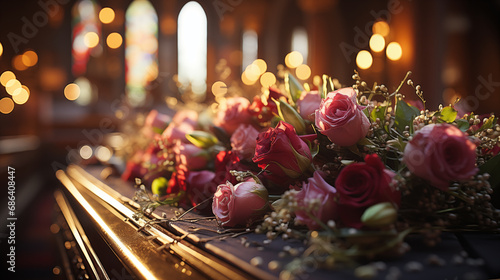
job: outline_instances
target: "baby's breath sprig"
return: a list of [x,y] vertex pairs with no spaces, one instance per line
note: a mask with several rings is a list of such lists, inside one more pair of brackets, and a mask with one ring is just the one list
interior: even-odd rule
[[417,96],[422,101],[424,109],[425,111],[426,105],[426,101],[423,94],[424,93],[422,89],[421,90],[421,85],[417,85],[415,86],[413,81],[410,79],[408,79],[407,84],[415,89],[415,92]]

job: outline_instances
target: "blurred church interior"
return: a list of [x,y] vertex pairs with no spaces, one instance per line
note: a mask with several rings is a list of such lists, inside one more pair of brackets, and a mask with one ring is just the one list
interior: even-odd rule
[[[35,1],[5,1],[0,4],[0,172],[2,182],[6,182],[8,165],[16,169],[16,214],[18,218],[18,267],[26,272],[28,279],[52,279],[57,262],[57,252],[50,238],[53,191],[57,184],[53,173],[78,158],[83,146],[98,144],[106,134],[117,130],[121,121],[152,108],[169,114],[172,106],[186,95],[195,96],[199,102],[212,102],[221,89],[251,97],[264,86],[272,85],[284,70],[290,71],[302,82],[313,86],[318,84],[323,74],[333,77],[342,85],[351,85],[355,69],[368,84],[385,84],[390,91],[396,89],[407,72],[412,71],[411,79],[422,86],[429,108],[456,103],[463,112],[472,111],[478,114],[500,113],[500,0],[473,1],[459,0],[432,1],[390,0],[360,1],[328,0],[125,0],[39,0]],[[7,201],[2,194],[2,221],[5,221]],[[419,100],[408,87],[404,93],[411,100]],[[6,232],[0,232],[1,249],[6,245]]]

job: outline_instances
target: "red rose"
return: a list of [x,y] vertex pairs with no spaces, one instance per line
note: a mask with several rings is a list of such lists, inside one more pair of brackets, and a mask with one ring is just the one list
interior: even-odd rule
[[[187,173],[186,180],[186,185],[187,189],[188,197],[192,205],[192,207],[212,196],[215,192],[218,184],[214,182],[215,174],[214,172],[207,170],[200,171],[191,171]],[[197,208],[199,210],[211,209],[211,203],[207,202]]]
[[237,155],[231,151],[222,151],[217,154],[215,161],[215,170],[216,176],[215,181],[219,184],[228,181],[236,185],[238,182],[235,177],[229,173],[231,170],[242,171],[248,171],[252,168],[242,163]]
[[142,178],[143,174],[142,162],[141,161],[144,155],[143,151],[139,150],[127,161],[125,169],[121,176],[122,180],[127,181],[133,182],[136,178]]
[[224,129],[227,134],[229,135],[233,134],[240,124],[249,124],[251,121],[251,116],[248,111],[248,107],[250,106],[250,102],[246,98],[240,97],[234,97],[230,98],[227,98],[224,103],[220,105],[215,119],[214,124]]
[[475,165],[476,161],[476,145],[470,141],[464,133],[454,126],[449,124],[431,124],[425,126],[420,130],[414,134],[413,138],[406,146],[404,152],[404,161],[412,173],[420,177],[430,181],[433,186],[446,191],[451,181],[466,179],[476,174],[478,170]]
[[338,211],[340,222],[345,226],[357,228],[362,228],[361,217],[365,210],[371,206],[383,202],[391,202],[399,206],[401,198],[400,192],[395,188],[393,180],[395,173],[387,169],[377,155],[366,155],[364,163],[352,163],[342,169],[335,182],[335,186],[339,195],[339,200]]
[[269,93],[266,99],[262,100],[260,96],[255,96],[252,104],[250,105],[248,110],[251,115],[256,117],[259,123],[265,123],[270,121],[275,115],[279,115],[278,114],[277,104],[273,100],[278,100],[283,96],[277,89],[273,88],[269,88]]
[[308,146],[296,133],[294,128],[290,124],[280,121],[275,128],[270,128],[266,131],[259,134],[256,147],[255,154],[252,160],[261,168],[271,172],[272,176],[271,180],[275,182],[282,182],[287,178],[297,178],[310,168],[312,159],[312,155]]
[[[297,198],[299,207],[307,208],[312,206],[313,210],[309,212],[325,224],[330,220],[336,220],[337,213],[336,189],[325,181],[321,172],[319,171],[315,171],[312,177],[308,179],[307,183],[304,182],[301,191],[297,193],[296,198]],[[304,224],[306,224],[310,230],[320,229],[320,227],[311,217],[307,215],[305,211],[301,210],[295,212],[297,220]]]
[[351,88],[344,88],[327,94],[327,98],[321,101],[320,108],[315,113],[315,123],[321,133],[325,135],[335,144],[342,146],[351,146],[355,144],[364,137],[365,137],[370,127],[370,123],[363,111],[364,107],[357,105],[356,92]]

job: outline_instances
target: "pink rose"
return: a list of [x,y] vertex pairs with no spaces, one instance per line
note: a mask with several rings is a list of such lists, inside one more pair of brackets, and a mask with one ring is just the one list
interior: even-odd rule
[[434,186],[447,191],[450,181],[467,179],[477,173],[478,169],[475,165],[476,161],[476,146],[464,133],[454,126],[449,124],[444,123],[442,124],[433,124],[427,125],[414,134],[413,138],[405,147],[403,160],[411,172],[417,176],[426,179]]
[[365,156],[365,162],[350,164],[342,169],[337,178],[335,184],[336,189],[339,195],[338,207],[338,211],[340,222],[345,226],[357,228],[362,228],[361,217],[365,210],[371,206],[383,202],[391,202],[399,206],[401,199],[401,194],[395,187],[395,183],[394,179],[395,173],[385,168],[384,164],[376,154]]
[[155,134],[161,134],[163,131],[167,126],[170,121],[170,117],[167,115],[160,113],[156,110],[152,109],[149,113],[145,119],[144,128],[149,131],[150,129]]
[[[306,208],[312,204],[314,207],[310,214],[317,218],[325,224],[330,220],[336,220],[337,213],[336,208],[336,189],[325,181],[321,171],[315,171],[312,177],[308,179],[307,183],[304,181],[302,189],[296,196],[300,207]],[[302,223],[307,225],[310,230],[320,229],[320,227],[311,217],[307,215],[305,211],[295,211],[296,219]]]
[[250,125],[246,124],[242,124],[236,130],[230,138],[232,150],[240,159],[251,159],[255,153],[256,143],[259,132],[255,128]]
[[162,139],[163,139],[168,142],[167,143],[171,144],[178,140],[182,141],[184,143],[191,143],[187,139],[185,135],[195,130],[195,127],[193,126],[189,123],[185,123],[177,124],[173,122],[169,124],[169,125],[164,131],[162,134]]
[[247,226],[263,216],[267,212],[269,207],[268,202],[268,193],[266,188],[252,179],[239,183],[234,186],[229,182],[219,185],[214,195],[212,206],[212,210],[219,224],[224,227]]
[[175,156],[176,165],[189,170],[197,170],[205,168],[207,166],[209,158],[207,151],[189,143],[184,143],[177,141],[173,149]]
[[350,146],[355,144],[364,137],[365,137],[370,127],[370,123],[363,111],[364,107],[357,104],[356,93],[352,88],[344,88],[327,94],[327,98],[321,101],[320,108],[315,111],[315,123],[321,133],[325,135],[334,143],[340,146]]
[[[257,140],[257,145],[255,150],[255,154],[252,160],[262,169],[266,168],[272,175],[271,180],[277,183],[286,181],[287,178],[298,178],[311,167],[312,156],[309,147],[305,141],[297,135],[293,126],[285,122],[280,121],[275,128],[270,128],[266,131],[259,134]],[[310,134],[303,137],[310,139]]]
[[185,123],[189,124],[194,127],[196,127],[198,122],[198,114],[196,111],[187,109],[185,110],[181,110],[177,112],[176,113],[172,118],[172,122],[178,124]]
[[251,116],[248,110],[250,103],[248,99],[241,97],[234,97],[230,98],[227,98],[225,103],[221,104],[218,111],[215,119],[214,124],[224,129],[228,135],[233,134],[240,124],[249,124],[251,121]]
[[194,111],[190,110],[181,110],[176,113],[172,119],[172,121],[163,132],[161,138],[165,140],[167,145],[175,143],[176,140],[180,140],[184,143],[190,143],[185,136],[188,133],[190,133],[195,130],[197,125],[198,119],[198,113]]
[[302,91],[300,98],[296,101],[297,105],[300,116],[305,119],[312,121],[314,121],[315,115],[314,115],[316,110],[320,107],[321,101],[322,101],[321,96],[318,91],[312,91],[308,92],[304,91],[303,93]]

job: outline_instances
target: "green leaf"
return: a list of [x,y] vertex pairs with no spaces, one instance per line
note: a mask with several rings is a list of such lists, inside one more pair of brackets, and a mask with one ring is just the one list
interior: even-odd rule
[[303,86],[300,83],[294,76],[289,73],[288,72],[285,76],[285,86],[293,101],[294,102],[295,102],[300,98],[301,94],[304,90]]
[[456,118],[458,112],[452,107],[450,106],[446,106],[448,107],[445,107],[441,110],[440,115],[441,120],[442,120],[448,123],[452,123]]
[[[372,122],[376,122],[376,119],[379,118],[381,122],[382,126],[385,122],[385,113],[387,109],[388,106],[376,106],[371,112],[370,117],[369,117]],[[384,128],[387,133],[389,131],[388,126],[387,128],[384,124]]]
[[456,120],[457,126],[462,132],[468,131],[467,130],[469,129],[470,125],[469,126],[469,121],[468,121],[464,119],[458,119]]
[[218,142],[217,138],[213,135],[207,132],[203,131],[193,131],[193,132],[186,134],[186,138],[194,145],[198,147],[203,149],[208,148],[218,143]]
[[480,132],[488,129],[493,127],[496,123],[497,122],[497,118],[493,116],[491,116],[487,121],[483,123],[481,127],[477,132]]
[[386,110],[387,106],[377,106],[371,111],[370,118],[373,121],[371,122],[375,122],[378,117],[382,122],[384,120],[385,116],[384,114]]
[[410,105],[404,101],[402,100],[398,100],[396,104],[395,115],[395,126],[398,132],[403,132],[406,126],[410,126],[410,131],[412,131],[414,118],[420,114],[420,110],[419,109],[415,107]]
[[280,99],[279,101],[275,101],[278,107],[279,116],[286,122],[292,125],[295,129],[298,135],[303,135],[306,131],[306,127],[305,122],[303,119],[299,114],[291,105]]

